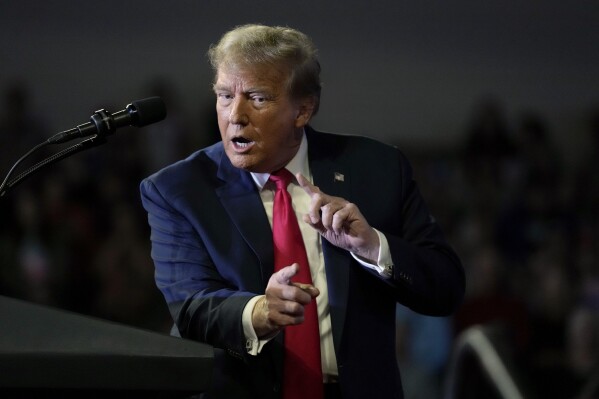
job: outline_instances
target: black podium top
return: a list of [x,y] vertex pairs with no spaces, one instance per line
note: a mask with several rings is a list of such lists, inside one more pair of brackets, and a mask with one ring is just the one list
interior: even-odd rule
[[12,393],[12,397],[33,397],[25,392],[37,392],[34,397],[62,397],[69,392],[80,394],[84,397],[117,397],[121,394],[129,398],[139,395],[145,397],[178,397],[207,390],[212,372],[213,348],[203,344],[88,317],[0,296],[0,397],[7,397],[6,393]]

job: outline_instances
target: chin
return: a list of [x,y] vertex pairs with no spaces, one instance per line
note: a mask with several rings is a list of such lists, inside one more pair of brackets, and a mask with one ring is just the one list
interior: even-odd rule
[[230,153],[226,151],[227,156],[234,167],[250,172],[257,173],[270,173],[280,168],[275,164],[273,164],[272,159],[266,159],[262,157],[255,154],[245,154],[241,155],[234,152]]
[[231,155],[227,154],[229,159],[233,166],[239,169],[245,170],[249,172],[256,172],[257,165],[256,162],[247,156],[242,156],[235,154]]

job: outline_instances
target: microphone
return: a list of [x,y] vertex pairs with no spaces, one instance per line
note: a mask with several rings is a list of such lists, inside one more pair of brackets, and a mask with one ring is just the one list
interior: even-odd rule
[[91,117],[89,122],[79,125],[75,128],[58,133],[47,140],[47,144],[58,144],[75,139],[92,135],[96,135],[104,137],[113,134],[119,128],[126,126],[131,126],[142,127],[163,120],[166,116],[166,108],[163,100],[159,97],[150,97],[143,99],[134,101],[126,106],[126,108],[113,114],[103,109],[96,111]]

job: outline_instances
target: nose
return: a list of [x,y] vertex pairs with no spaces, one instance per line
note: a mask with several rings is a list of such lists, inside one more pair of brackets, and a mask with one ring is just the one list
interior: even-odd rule
[[248,115],[246,111],[246,100],[241,96],[235,96],[231,104],[229,117],[229,121],[231,124],[242,125],[242,126],[248,124],[249,120]]

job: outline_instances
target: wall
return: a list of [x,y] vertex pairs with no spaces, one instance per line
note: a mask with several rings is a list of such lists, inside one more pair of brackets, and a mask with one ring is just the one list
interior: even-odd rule
[[526,108],[542,112],[570,159],[584,145],[583,119],[590,106],[599,102],[599,3],[588,1],[533,1],[497,0],[481,2],[451,2],[437,1],[401,2],[388,0],[372,2],[359,1],[329,2],[309,0],[294,2],[268,0],[250,2],[198,1],[55,1],[11,0],[0,3],[0,90],[15,80],[24,80],[30,89],[36,108],[55,132],[86,121],[97,107],[119,110],[132,99],[144,97],[149,80],[162,75],[172,81],[178,91],[183,109],[200,125],[212,106],[210,87],[211,74],[204,52],[226,29],[248,21],[293,26],[309,34],[320,48],[324,83],[322,110],[313,125],[326,130],[371,135],[408,148],[452,150],[459,146],[474,105],[482,95],[494,94],[503,102],[510,119]]

